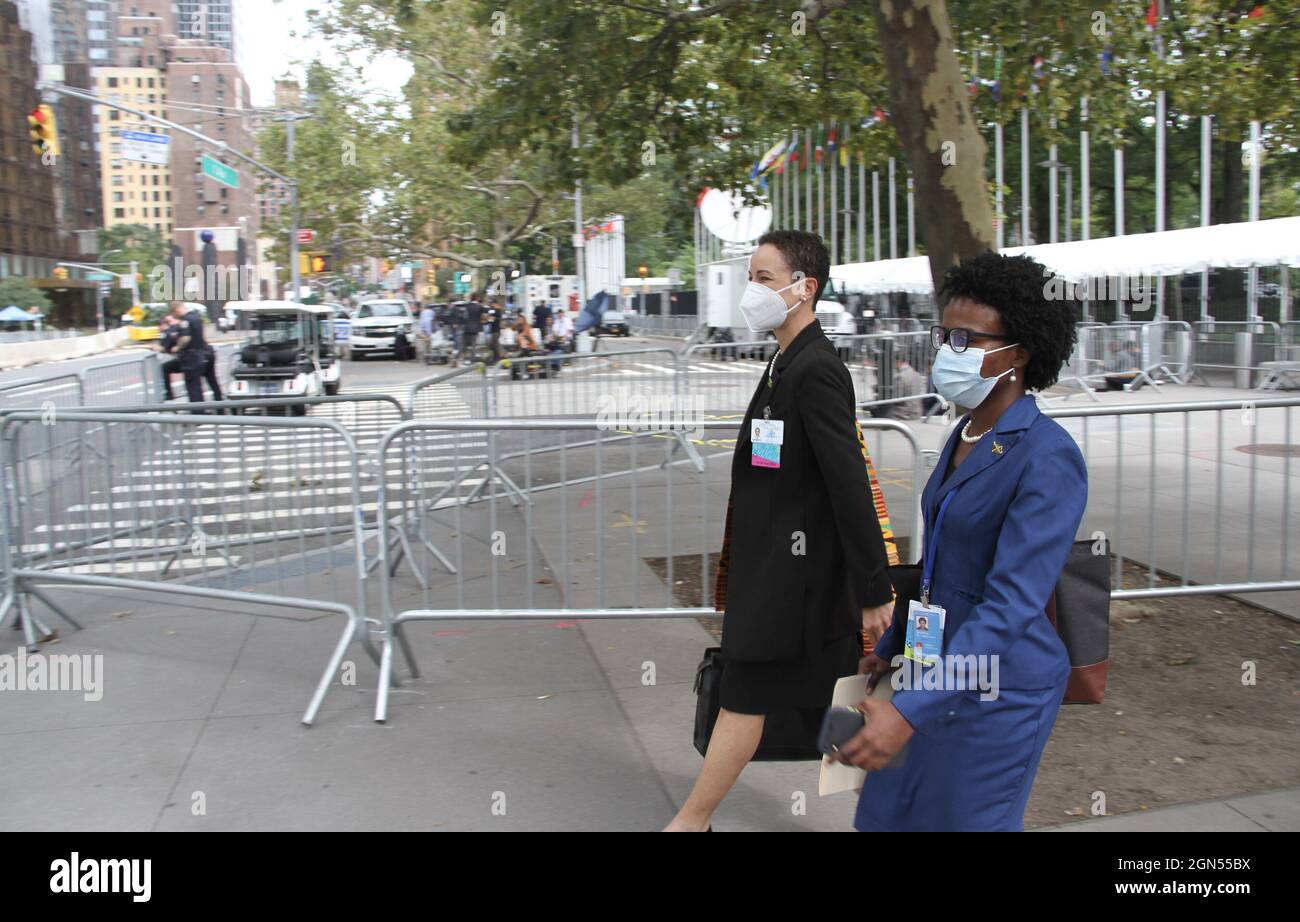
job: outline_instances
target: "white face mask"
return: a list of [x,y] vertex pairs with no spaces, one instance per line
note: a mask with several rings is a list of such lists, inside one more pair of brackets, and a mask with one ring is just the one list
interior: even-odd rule
[[969,346],[963,353],[957,353],[946,342],[936,356],[931,372],[932,380],[936,391],[946,400],[960,406],[973,409],[985,400],[1002,377],[1014,371],[1014,366],[991,378],[986,378],[981,375],[984,357],[1020,344],[1014,343],[991,351]]
[[774,290],[758,282],[750,281],[740,299],[739,307],[751,332],[760,332],[774,330],[782,324],[790,312],[797,308],[804,298],[799,299],[795,304],[787,308],[784,299],[780,297],[780,293],[805,281],[800,279],[778,290]]

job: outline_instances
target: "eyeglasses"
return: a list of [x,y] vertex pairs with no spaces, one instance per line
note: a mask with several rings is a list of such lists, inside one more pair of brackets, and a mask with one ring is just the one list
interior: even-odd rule
[[967,349],[972,339],[992,339],[1004,341],[1009,341],[1011,337],[1003,335],[986,333],[962,328],[949,329],[939,325],[931,326],[930,332],[931,344],[936,351],[940,349],[946,341],[955,353],[962,353]]

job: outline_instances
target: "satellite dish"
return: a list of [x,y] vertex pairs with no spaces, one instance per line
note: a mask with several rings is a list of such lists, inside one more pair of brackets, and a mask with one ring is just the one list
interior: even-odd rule
[[764,205],[745,205],[743,194],[736,192],[730,193],[715,189],[707,189],[700,197],[698,204],[701,219],[712,234],[725,242],[741,244],[756,240],[770,228],[772,220],[771,209]]

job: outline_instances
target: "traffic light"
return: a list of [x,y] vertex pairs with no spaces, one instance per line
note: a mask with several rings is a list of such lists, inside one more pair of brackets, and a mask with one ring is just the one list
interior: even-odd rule
[[318,274],[326,272],[328,268],[328,262],[326,256],[317,255],[312,258],[311,264],[312,272]]
[[53,277],[59,279],[67,279],[69,276],[69,270],[65,267],[60,267],[53,268]]
[[60,152],[55,114],[51,106],[47,104],[41,104],[28,115],[29,130],[33,149],[39,156],[49,154],[57,157]]

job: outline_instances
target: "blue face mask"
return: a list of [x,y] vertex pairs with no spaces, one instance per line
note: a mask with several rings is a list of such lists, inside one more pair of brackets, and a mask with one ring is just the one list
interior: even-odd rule
[[975,408],[986,399],[1001,377],[1014,371],[1014,367],[992,378],[984,378],[981,373],[984,357],[1020,344],[1015,343],[989,351],[969,346],[963,353],[954,352],[947,342],[940,349],[933,364],[932,377],[936,392],[949,402],[968,408]]

